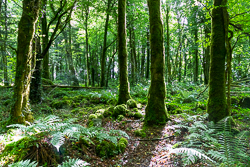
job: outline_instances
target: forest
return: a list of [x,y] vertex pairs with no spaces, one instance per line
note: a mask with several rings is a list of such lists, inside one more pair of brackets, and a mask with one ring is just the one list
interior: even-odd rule
[[7,167],[150,167],[193,167],[200,166],[223,167],[250,167],[250,1],[243,0],[92,0],[0,0],[0,166]]

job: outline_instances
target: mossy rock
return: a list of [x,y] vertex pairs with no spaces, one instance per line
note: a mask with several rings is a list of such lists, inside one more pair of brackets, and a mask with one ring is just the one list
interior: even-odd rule
[[104,114],[105,110],[106,109],[100,109],[95,112],[97,115],[97,113]]
[[49,79],[42,78],[42,84],[45,85],[54,85],[54,83]]
[[91,119],[96,119],[97,117],[97,115],[95,114],[90,114],[88,118],[89,121],[93,120]]
[[124,138],[121,138],[118,143],[118,146],[119,152],[124,153],[126,148],[128,144],[128,140]]
[[56,98],[60,98],[68,95],[66,94],[68,93],[61,91],[57,92],[51,97]]
[[112,116],[115,117],[117,117],[119,115],[126,115],[127,108],[124,106],[127,106],[123,104],[121,105],[117,105],[114,109]]
[[124,118],[124,116],[122,115],[118,115],[117,119],[118,121],[122,121]]
[[110,98],[107,102],[107,104],[112,105],[116,105],[117,104],[117,100],[113,98],[111,100]]
[[133,99],[129,99],[127,102],[127,107],[130,108],[137,108],[137,102]]
[[135,120],[136,119],[139,119],[143,117],[143,116],[140,112],[136,112],[134,115]]
[[133,108],[132,111],[133,112],[135,113],[138,112],[138,108]]
[[135,135],[139,137],[143,137],[142,138],[146,137],[146,134],[144,130],[142,129],[138,129],[134,131]]
[[95,116],[96,114],[97,118],[103,119],[104,117],[102,113],[96,113]]
[[134,115],[135,113],[131,111],[128,111],[126,114],[127,117],[134,117]]
[[103,158],[107,158],[115,156],[118,153],[116,145],[114,143],[106,141],[102,141],[101,143],[96,146],[96,153],[99,157]]
[[57,101],[59,100],[54,100],[53,102],[52,100],[51,107],[53,108],[60,109],[70,107],[72,102],[71,100],[63,100]]
[[197,107],[196,112],[201,113],[204,111],[200,108],[198,108]]

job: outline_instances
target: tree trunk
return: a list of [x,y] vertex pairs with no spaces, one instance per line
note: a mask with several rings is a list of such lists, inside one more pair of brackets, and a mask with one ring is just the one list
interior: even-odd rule
[[129,91],[128,72],[127,59],[128,55],[127,57],[126,37],[126,0],[118,0],[118,43],[118,52],[119,72],[119,83],[120,81],[119,89],[119,93],[118,104],[126,104],[127,100],[129,100],[131,97]]
[[4,84],[5,86],[9,86],[8,72],[7,68],[8,70],[7,61],[7,41],[8,37],[7,24],[7,0],[5,0],[5,14],[4,12],[5,16],[5,31],[4,46],[4,50],[3,59],[4,79]]
[[[209,81],[209,96],[207,108],[207,112],[209,113],[209,120],[212,121],[217,122],[230,114],[227,111],[226,101],[225,86],[225,65],[226,49],[225,44],[226,26],[228,25],[228,21],[224,19],[223,10],[226,10],[226,7],[221,7],[223,6],[221,5],[226,5],[227,2],[224,0],[214,0],[214,7],[212,11],[212,23],[211,46],[211,63]],[[226,2],[223,4],[223,1]]]
[[35,68],[35,69],[32,76],[30,90],[30,94],[29,99],[30,97],[30,102],[34,104],[34,103],[38,103],[41,102],[42,83],[41,78],[42,80],[42,65],[41,52],[41,48],[40,39],[41,38],[37,37],[35,39],[36,51],[35,49],[36,59],[36,63],[34,64]]
[[105,27],[104,36],[104,40],[102,53],[101,62],[101,79],[100,83],[101,81],[100,85],[101,87],[105,86],[105,73],[106,61],[106,57],[107,45],[106,47],[107,41],[107,36],[109,21],[110,10],[111,0],[108,0],[107,14],[106,19]]
[[[210,59],[210,47],[207,43],[207,46],[205,48],[205,53],[204,60],[205,58],[204,63],[204,84],[205,84],[207,85],[209,81],[209,75]],[[207,26],[205,29],[205,38],[208,39],[210,38],[209,34],[210,32]]]
[[66,47],[66,51],[68,59],[69,71],[71,75],[70,79],[71,78],[72,78],[73,84],[73,86],[79,86],[79,82],[76,76],[75,68],[73,62],[72,54],[71,45],[71,25],[69,22],[69,40],[68,42],[67,36],[65,33],[66,38],[65,39]]
[[85,10],[85,27],[86,43],[86,47],[85,60],[86,64],[85,62],[87,74],[86,75],[86,86],[89,86],[89,76],[90,72],[89,65],[89,58],[88,54],[89,56],[89,52],[88,48],[89,50],[88,37],[88,19],[89,11],[89,7],[88,4]]
[[[198,80],[199,73],[199,69],[198,54],[198,27],[196,27],[195,31],[194,29],[194,34],[195,48],[195,52],[194,63],[194,67],[193,65],[194,69],[194,83],[197,84]],[[195,24],[197,24],[196,22]]]
[[164,78],[164,67],[163,34],[163,26],[161,20],[160,4],[160,0],[148,0],[149,13],[150,25],[150,36],[151,58],[151,84],[149,89],[148,98],[148,103],[145,110],[146,112],[145,118],[144,120],[146,125],[150,125],[151,126],[155,124],[165,124],[168,118],[167,111],[165,104],[165,96],[166,94]]
[[23,0],[23,11],[21,19],[18,25],[18,45],[17,49],[16,70],[15,82],[14,93],[14,104],[10,114],[12,121],[16,123],[23,123],[26,121],[32,122],[33,120],[32,114],[30,110],[29,101],[30,85],[31,75],[32,45],[35,29],[35,25],[38,18],[38,14],[40,9],[40,0]]
[[169,84],[171,80],[171,71],[170,56],[170,36],[169,21],[169,16],[170,10],[168,6],[167,7],[166,21],[167,27],[167,40],[166,53],[167,53],[166,57],[167,61],[166,59],[167,65],[167,80]]
[[149,31],[147,31],[147,55],[146,70],[146,79],[149,79],[149,73],[150,69],[149,71],[150,65],[150,48],[149,35]]
[[[46,12],[47,0],[42,0],[42,5],[43,15],[41,19],[42,23],[42,48],[44,51],[47,46],[49,42],[48,37],[48,30],[47,23]],[[44,55],[43,62],[43,69],[42,76],[43,78],[50,79],[49,62],[49,51]]]
[[135,81],[135,61],[134,57],[135,59],[134,52],[135,54],[133,44],[132,40],[133,42],[132,35],[132,25],[130,25],[129,28],[129,36],[130,50],[131,65],[131,85],[134,85]]
[[145,57],[145,45],[143,45],[142,48],[141,62],[141,70],[140,75],[141,73],[141,79],[145,78],[144,77],[144,71]]

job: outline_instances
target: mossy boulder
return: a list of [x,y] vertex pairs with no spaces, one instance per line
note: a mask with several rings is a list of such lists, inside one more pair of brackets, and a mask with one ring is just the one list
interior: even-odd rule
[[54,83],[49,79],[42,78],[42,84],[45,85],[54,85]]
[[104,114],[105,110],[106,109],[100,109],[95,112],[97,115],[97,113]]
[[116,105],[117,104],[117,100],[113,98],[111,100],[110,98],[107,102],[107,104],[112,105]]
[[89,122],[90,121],[97,118],[97,115],[95,114],[90,114],[88,118]]
[[122,121],[124,118],[124,116],[122,115],[118,115],[117,119],[118,121]]
[[127,107],[130,108],[137,108],[137,102],[133,99],[129,99],[127,102]]
[[119,152],[124,153],[126,148],[128,144],[128,140],[124,138],[121,138],[118,143],[118,146]]
[[102,141],[101,143],[96,146],[96,153],[99,157],[106,158],[112,157],[116,155],[118,153],[116,145],[114,143],[106,141]]
[[138,129],[134,131],[135,135],[139,137],[143,137],[142,138],[146,137],[146,134],[144,130],[142,129]]
[[97,118],[103,119],[104,118],[103,114],[99,113],[94,114],[98,117]]
[[112,115],[114,111],[114,107],[112,107],[114,106],[110,107],[104,111],[103,115],[104,117],[108,117]]
[[127,110],[126,105],[117,105],[114,109],[112,116],[115,117],[117,117],[119,115],[126,115]]
[[72,102],[71,100],[63,100],[57,101],[59,100],[54,100],[53,102],[52,100],[51,107],[54,108],[59,109],[66,108],[71,106]]
[[135,113],[138,112],[138,108],[133,108],[132,111],[133,112]]
[[136,119],[139,119],[143,117],[143,116],[140,112],[136,112],[134,115],[135,120]]

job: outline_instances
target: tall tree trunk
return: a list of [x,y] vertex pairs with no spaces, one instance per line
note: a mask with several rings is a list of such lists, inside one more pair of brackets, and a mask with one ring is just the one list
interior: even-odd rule
[[30,87],[31,73],[32,47],[32,43],[34,35],[35,29],[35,25],[38,18],[38,14],[40,9],[40,0],[23,0],[23,11],[21,19],[18,25],[18,41],[17,52],[16,67],[16,71],[14,91],[14,104],[10,114],[12,121],[16,123],[23,123],[26,121],[32,122],[33,118],[32,114],[30,110],[29,99]]
[[127,100],[129,100],[131,97],[129,91],[128,72],[127,57],[126,36],[126,0],[118,0],[118,43],[118,52],[119,72],[119,83],[120,81],[119,88],[119,93],[118,104],[126,104]]
[[169,21],[169,17],[170,9],[167,5],[166,23],[167,25],[167,41],[166,52],[167,53],[166,56],[167,61],[166,59],[167,65],[167,80],[169,84],[171,80],[171,71],[170,56],[170,34]]
[[7,24],[7,0],[5,0],[5,14],[4,12],[5,16],[5,21],[4,19],[5,23],[5,31],[4,46],[4,53],[3,58],[4,74],[4,84],[5,86],[9,86],[8,72],[7,68],[8,70],[7,61],[7,41],[8,37]]
[[135,81],[135,61],[134,57],[135,59],[134,52],[135,54],[133,44],[132,40],[133,42],[132,35],[132,25],[130,25],[129,28],[129,36],[130,50],[131,65],[131,85],[134,85]]
[[[42,48],[44,51],[47,46],[49,42],[48,35],[48,31],[46,13],[47,0],[42,0],[42,5],[43,15],[41,19],[42,23]],[[49,62],[49,51],[44,55],[43,62],[43,68],[42,77],[48,79],[50,79]]]
[[141,73],[141,79],[145,78],[144,77],[144,71],[145,57],[145,53],[146,55],[145,50],[145,45],[143,45],[142,48],[141,63],[141,70],[140,75]]
[[[86,86],[89,86],[89,76],[90,72],[89,65],[89,50],[88,35],[88,20],[89,10],[89,6],[88,4],[85,10],[85,28],[86,42],[85,40],[86,44],[86,49],[85,47],[86,51],[85,56],[85,61],[86,63],[85,62],[87,74],[86,75]],[[88,1],[89,3],[89,0]]]
[[100,85],[101,87],[105,86],[105,73],[106,61],[106,57],[107,45],[106,47],[107,41],[107,36],[109,21],[110,10],[111,0],[108,0],[108,4],[106,12],[107,12],[106,19],[105,27],[104,36],[104,40],[102,53],[101,62],[101,79],[100,83],[101,81]]
[[37,103],[41,102],[42,88],[42,81],[41,83],[42,75],[42,67],[41,50],[40,37],[36,37],[35,40],[35,47],[36,61],[34,65],[35,67],[35,69],[32,76],[30,90],[30,96],[29,96],[31,104],[32,103]]
[[[207,43],[207,45],[205,49],[204,64],[204,84],[205,84],[207,85],[209,81],[209,76],[210,60],[210,47]],[[210,38],[209,34],[210,32],[207,26],[205,29],[205,38],[208,39]]]
[[79,82],[76,76],[75,68],[73,62],[71,46],[72,37],[70,36],[72,36],[71,33],[71,25],[69,22],[69,41],[67,40],[67,36],[65,33],[66,37],[65,39],[66,45],[66,50],[68,59],[69,71],[71,75],[73,83],[73,86],[79,86]]
[[147,55],[146,70],[146,79],[149,79],[149,73],[150,69],[149,71],[150,65],[150,46],[149,35],[149,31],[147,31]]
[[[195,47],[194,62],[194,83],[196,83],[197,85],[199,73],[199,69],[198,54],[198,27],[196,27],[194,31],[194,35]],[[197,24],[196,22],[195,24]]]
[[209,114],[209,120],[212,121],[217,122],[226,116],[230,115],[227,111],[226,99],[225,88],[225,58],[227,54],[225,43],[226,28],[228,25],[228,20],[224,18],[224,11],[222,10],[226,10],[226,6],[227,2],[226,0],[213,0],[214,7],[212,11],[212,23],[211,46],[211,63],[209,81],[209,97],[207,107],[207,111]]
[[149,13],[150,27],[150,36],[151,58],[151,84],[149,89],[148,98],[148,103],[145,110],[146,112],[145,118],[144,120],[146,125],[163,124],[165,124],[168,118],[167,111],[165,104],[165,98],[166,94],[164,78],[164,65],[165,59],[164,61],[163,40],[163,26],[161,21],[160,0],[148,0]]

